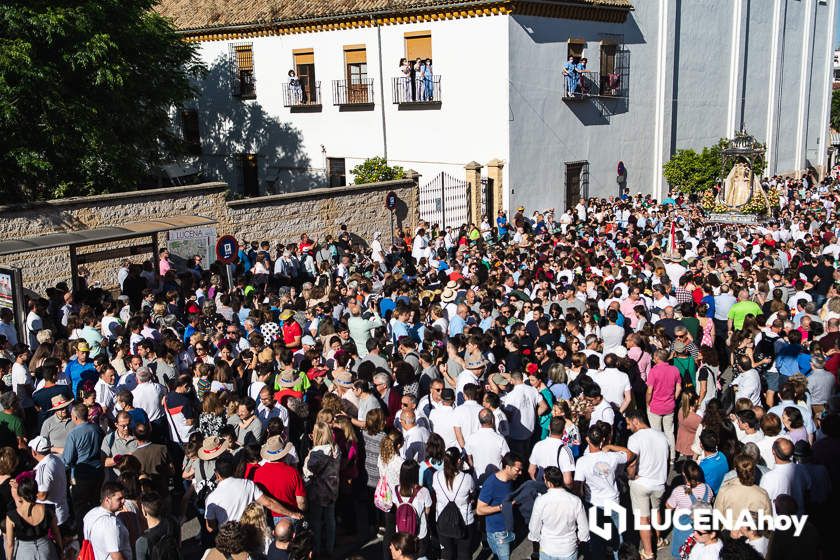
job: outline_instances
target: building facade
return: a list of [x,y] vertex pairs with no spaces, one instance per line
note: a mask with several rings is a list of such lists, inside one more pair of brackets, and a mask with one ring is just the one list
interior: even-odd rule
[[[833,24],[837,0],[635,0],[496,1],[354,0],[233,2],[163,0],[158,8],[196,48],[209,70],[199,85],[201,97],[181,111],[180,120],[203,170],[248,195],[352,182],[351,168],[372,156],[385,156],[389,163],[418,171],[421,185],[433,180],[448,180],[481,175],[473,162],[501,161],[501,191],[490,206],[566,209],[580,196],[612,196],[623,187],[661,197],[668,187],[662,177],[662,166],[677,149],[709,146],[743,128],[767,144],[768,173],[793,173],[808,167],[825,167],[833,60]],[[571,86],[562,69],[570,56],[576,64],[587,58],[587,72]],[[402,58],[431,62],[431,69],[400,67]]]

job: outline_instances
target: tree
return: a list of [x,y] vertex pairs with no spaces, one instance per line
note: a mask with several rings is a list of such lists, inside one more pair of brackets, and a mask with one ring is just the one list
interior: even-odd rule
[[840,90],[835,89],[832,93],[831,103],[831,107],[830,124],[832,129],[836,130],[840,130]]
[[384,158],[380,157],[374,157],[366,160],[352,169],[351,172],[355,178],[353,183],[360,184],[400,179],[405,178],[405,172],[403,168],[398,166],[389,166]]
[[179,39],[170,23],[152,10],[157,0],[82,0],[71,2],[51,0],[7,0],[0,5],[0,191],[5,200],[32,200],[130,190],[154,173],[158,165],[181,151],[181,142],[170,124],[172,109],[195,96],[190,78],[200,71],[193,46]]

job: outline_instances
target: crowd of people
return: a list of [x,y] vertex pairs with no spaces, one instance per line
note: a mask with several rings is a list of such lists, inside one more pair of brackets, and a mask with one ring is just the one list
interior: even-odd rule
[[[242,241],[229,287],[224,264],[204,265],[200,256],[180,269],[163,248],[157,263],[124,263],[118,272],[119,292],[60,284],[30,302],[20,338],[9,310],[0,311],[0,508],[6,557],[53,559],[79,553],[84,560],[151,560],[181,557],[183,523],[197,517],[200,543],[208,560],[348,557],[378,541],[383,559],[469,559],[479,547],[501,560],[525,539],[534,544],[532,558],[551,560],[672,557],[692,560],[829,557],[830,509],[840,491],[840,402],[836,390],[840,361],[840,226],[833,212],[840,193],[831,177],[822,182],[778,177],[764,183],[780,192],[779,207],[756,226],[709,225],[695,200],[673,195],[659,203],[648,196],[583,200],[563,214],[518,211],[458,228],[424,224],[397,233],[386,249],[379,232],[362,248],[343,225],[339,232],[282,244]],[[739,513],[809,515],[801,533],[735,527],[655,529],[666,510],[714,509]],[[615,503],[631,509],[640,524],[622,527],[611,512]],[[589,531],[593,519],[611,531]]]

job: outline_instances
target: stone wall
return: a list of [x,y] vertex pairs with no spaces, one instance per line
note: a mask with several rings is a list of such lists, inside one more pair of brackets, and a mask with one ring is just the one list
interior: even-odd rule
[[[377,229],[387,236],[390,225],[390,214],[385,208],[385,195],[390,191],[397,193],[398,203],[394,225],[414,226],[419,218],[419,194],[415,178],[373,184],[319,189],[303,192],[230,201],[226,201],[227,184],[213,183],[57,200],[37,203],[0,206],[0,240],[31,238],[54,232],[83,230],[181,215],[200,215],[217,221],[216,227],[218,235],[231,234],[246,240],[267,240],[272,243],[296,241],[303,232],[320,239],[329,232],[335,235],[341,223],[346,223],[350,232],[367,242]],[[0,256],[0,265],[22,268],[24,288],[43,294],[47,288],[61,281],[70,282],[70,263],[68,246],[51,249]],[[116,285],[116,272],[121,258],[85,265],[90,273],[89,280],[111,288]],[[79,248],[80,253],[127,246],[132,242],[115,242]],[[130,258],[136,263],[151,258],[151,254],[141,254]],[[166,231],[157,235],[160,246],[166,247]],[[146,243],[149,238],[141,238],[132,244]]]

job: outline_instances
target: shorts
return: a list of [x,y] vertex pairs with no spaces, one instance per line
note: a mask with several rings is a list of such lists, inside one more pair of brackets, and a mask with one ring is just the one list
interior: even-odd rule
[[780,384],[780,373],[776,371],[765,371],[764,374],[764,378],[768,391],[778,392]]
[[661,500],[664,494],[664,489],[652,490],[636,480],[631,480],[629,483],[631,502],[634,513],[640,517],[646,517],[651,518],[651,510],[658,511]]

